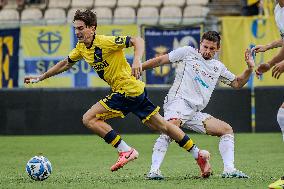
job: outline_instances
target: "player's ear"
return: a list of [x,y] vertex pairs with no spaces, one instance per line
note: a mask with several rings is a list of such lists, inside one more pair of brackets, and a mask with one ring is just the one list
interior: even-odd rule
[[96,29],[96,26],[91,26],[91,28],[95,33]]
[[218,45],[217,47],[217,51],[220,51],[220,47],[222,46]]

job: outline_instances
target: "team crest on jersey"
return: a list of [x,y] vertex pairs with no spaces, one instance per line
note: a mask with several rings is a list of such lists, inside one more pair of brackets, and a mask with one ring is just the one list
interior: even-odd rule
[[118,44],[123,44],[123,38],[118,36],[115,38],[115,43]]

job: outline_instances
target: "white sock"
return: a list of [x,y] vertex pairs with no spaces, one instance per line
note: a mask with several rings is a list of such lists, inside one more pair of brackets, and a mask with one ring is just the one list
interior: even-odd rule
[[279,108],[279,110],[277,116],[277,120],[279,125],[282,132],[283,138],[283,143],[284,141],[284,108]]
[[124,152],[132,150],[131,149],[131,147],[126,144],[122,139],[120,143],[117,147],[118,152]]
[[190,152],[195,160],[196,158],[197,160],[198,156],[199,148],[195,145],[194,145],[192,149],[191,148]]
[[151,171],[154,171],[159,170],[161,165],[163,161],[169,145],[173,140],[168,136],[164,134],[161,134],[154,145],[153,149],[152,160]]
[[219,147],[219,150],[223,160],[224,168],[224,172],[229,172],[235,169],[234,164],[234,136],[231,134],[226,134],[220,137]]

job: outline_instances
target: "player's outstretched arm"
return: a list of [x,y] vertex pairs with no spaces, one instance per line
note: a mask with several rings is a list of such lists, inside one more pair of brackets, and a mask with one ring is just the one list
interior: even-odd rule
[[251,53],[251,50],[247,49],[246,48],[245,55],[245,60],[248,67],[243,73],[235,78],[235,80],[233,80],[230,86],[236,89],[240,89],[241,88],[246,84],[249,79],[250,76],[253,71],[255,65],[254,60]]
[[148,69],[160,66],[164,64],[168,64],[170,63],[169,59],[169,55],[167,54],[154,58],[150,59],[146,61],[142,64],[142,69],[143,71]]
[[275,56],[269,61],[267,63],[261,64],[259,65],[255,71],[257,75],[257,76],[261,75],[266,72],[270,70],[270,68],[271,68],[277,64],[281,63],[284,59],[284,47],[283,45],[279,53]]
[[68,59],[68,58],[65,59],[59,62],[52,67],[44,73],[38,76],[26,76],[24,79],[24,83],[28,84],[31,83],[36,83],[43,80],[58,74],[67,70],[71,68],[72,66],[72,64],[69,64]]
[[256,46],[252,48],[252,52],[256,53],[260,52],[264,52],[271,49],[281,47],[283,46],[283,42],[281,38],[280,40],[274,41],[273,42],[266,45],[256,45]]

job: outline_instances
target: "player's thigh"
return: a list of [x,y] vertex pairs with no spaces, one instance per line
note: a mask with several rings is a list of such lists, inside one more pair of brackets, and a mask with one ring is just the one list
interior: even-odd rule
[[169,100],[166,102],[165,102],[163,107],[164,109],[164,118],[167,120],[179,120],[182,122],[179,124],[182,124],[189,120],[191,120],[195,112],[188,104],[184,99],[179,98],[176,98]]
[[[146,89],[145,92],[141,95],[137,97],[133,97],[130,99],[128,97],[128,100],[134,99],[133,100],[133,102],[136,104],[131,107],[131,112],[134,114],[144,123],[148,122],[151,118],[159,121],[161,116],[159,113],[160,107],[155,105],[148,99]],[[136,105],[137,103],[138,105],[138,106]],[[156,116],[153,118],[152,117]]]
[[206,133],[213,136],[221,136],[225,134],[233,134],[233,130],[231,126],[227,123],[223,121],[218,119],[211,116],[210,118],[206,119],[203,123],[206,130]]
[[98,116],[96,115],[101,115],[105,114],[109,112],[103,105],[98,102],[92,106],[83,116],[83,122],[89,121],[93,119],[98,119]]
[[190,119],[187,119],[183,122],[182,127],[188,129],[189,129],[198,133],[206,134],[207,132],[206,128],[204,124],[204,122],[212,117],[210,114],[199,112],[194,112],[190,115],[192,115]]
[[163,131],[165,129],[166,125],[167,124],[165,119],[158,113],[160,112],[158,112],[148,118],[144,123],[144,124],[153,130]]

